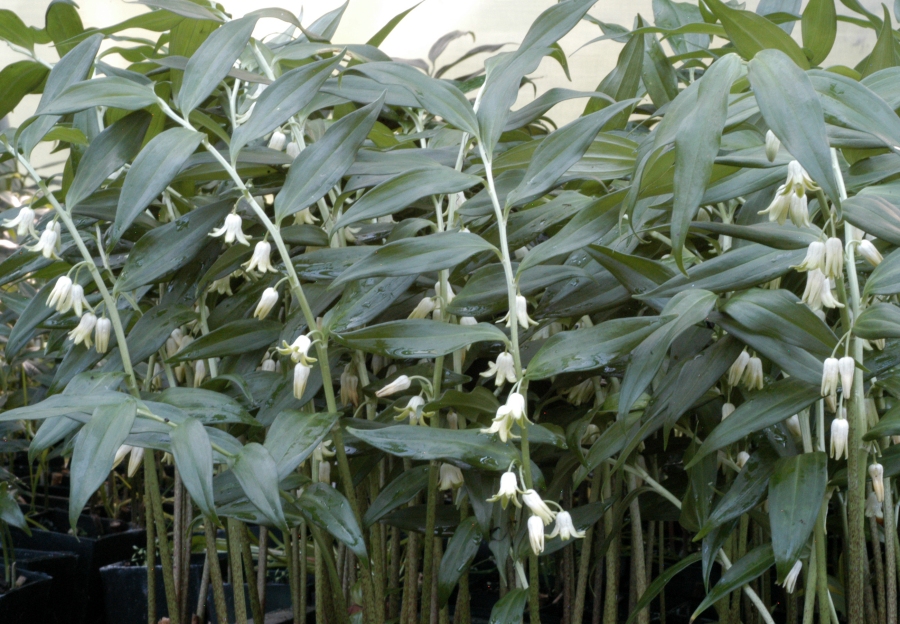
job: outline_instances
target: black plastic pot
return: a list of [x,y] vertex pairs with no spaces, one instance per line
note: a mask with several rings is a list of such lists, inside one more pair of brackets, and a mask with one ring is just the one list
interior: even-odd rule
[[[52,581],[50,577],[42,573],[18,569],[16,573],[17,577],[23,576],[27,579],[26,583],[19,587],[0,595],[0,621],[4,624],[36,624],[48,621],[51,602],[52,602],[51,593]],[[0,564],[0,575],[6,569]]]
[[[267,583],[266,588],[265,608],[266,614],[291,608],[290,585],[281,583]],[[224,586],[228,618],[230,622],[235,620],[234,609],[234,598],[231,584],[225,582]],[[210,624],[218,624],[216,615],[212,588],[209,588],[207,599],[207,613]],[[249,617],[251,613],[248,587],[245,583],[244,592],[247,612]]]
[[[119,562],[99,569],[102,580],[107,624],[129,624],[147,621],[147,605],[148,591],[146,566],[131,565],[126,562]],[[202,577],[203,564],[205,556],[201,554],[192,556],[189,575],[188,603],[192,610],[196,608]],[[161,566],[156,566],[156,610],[158,619],[168,616],[164,585]]]
[[78,557],[72,591],[72,599],[67,609],[69,617],[65,624],[101,624],[105,622],[103,605],[102,584],[99,571],[101,567],[129,559],[133,554],[135,547],[143,549],[146,545],[146,535],[144,529],[133,529],[126,523],[82,515],[77,523],[78,537],[69,534],[68,517],[65,511],[50,510],[37,515],[36,520],[50,530],[33,530],[31,537],[21,531],[12,529],[15,548],[74,553]]
[[54,598],[51,602],[48,623],[53,624],[68,624],[71,620],[71,606],[74,595],[73,589],[77,581],[76,576],[78,561],[77,555],[67,552],[57,552],[17,549],[15,552],[17,569],[41,573],[51,577],[51,594]]

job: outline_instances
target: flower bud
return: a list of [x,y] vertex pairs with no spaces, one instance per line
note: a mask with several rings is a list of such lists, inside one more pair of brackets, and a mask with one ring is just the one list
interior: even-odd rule
[[510,415],[515,421],[519,422],[525,418],[526,404],[526,400],[524,396],[517,392],[513,392],[508,396],[506,404],[510,411]]
[[742,451],[738,453],[738,454],[735,462],[739,469],[743,469],[750,457],[750,455],[746,451]]
[[459,325],[464,326],[473,326],[478,324],[477,318],[470,316],[464,316],[459,318]]
[[882,262],[883,258],[882,254],[878,250],[870,240],[862,240],[858,246],[859,253],[870,265],[877,266]]
[[205,360],[201,359],[202,360],[196,360],[193,364],[194,372],[194,376],[193,385],[195,388],[200,386],[204,380],[207,374]]
[[765,144],[765,150],[766,156],[769,162],[774,162],[780,148],[780,142],[779,140],[771,129],[766,131]]
[[797,414],[792,415],[792,416],[785,420],[785,424],[788,429],[792,435],[796,438],[802,437],[802,432],[799,417]]
[[286,154],[293,160],[297,158],[300,153],[300,149],[299,145],[295,142],[292,141],[287,144],[286,149]]
[[272,134],[269,140],[268,144],[268,148],[274,150],[281,151],[284,149],[286,141],[286,135],[279,130],[275,130]]
[[276,362],[268,356],[266,359],[264,359],[261,365],[261,370],[265,372],[275,372],[276,368]]
[[750,356],[746,349],[740,353],[738,357],[729,369],[728,378],[728,384],[733,387],[736,387],[739,383],[743,375],[750,358]]
[[870,477],[872,481],[873,490],[879,502],[884,502],[884,470],[882,465],[876,462],[869,466],[868,471]]
[[844,356],[838,362],[838,368],[840,375],[842,392],[845,398],[849,397],[852,387],[855,371],[855,361],[852,357]]
[[735,411],[735,407],[732,403],[728,402],[722,405],[721,414],[721,420],[723,421]]
[[311,368],[302,363],[297,363],[294,368],[293,383],[293,394],[296,399],[301,399],[305,391],[310,374]]
[[785,578],[782,585],[788,594],[792,594],[793,593],[802,568],[802,562],[799,558],[793,566]]
[[112,325],[110,320],[104,317],[98,319],[95,328],[95,333],[96,351],[100,353],[107,353]]
[[254,317],[261,320],[265,319],[278,301],[279,297],[277,290],[272,287],[268,287],[263,292],[254,312]]
[[837,279],[843,275],[844,248],[840,238],[832,237],[827,239],[825,246],[825,261],[823,270],[828,278]]
[[340,379],[340,398],[342,405],[350,405],[359,406],[359,401],[358,390],[359,380],[352,365],[348,364],[342,373]]
[[790,194],[789,215],[792,222],[798,227],[809,227],[810,225],[808,206],[808,201],[806,195],[802,195]]
[[761,358],[754,356],[749,359],[742,381],[745,387],[749,390],[762,390],[764,386],[764,379]]
[[440,467],[439,478],[440,476],[439,487],[440,490],[446,490],[457,489],[464,484],[464,477],[462,471],[457,467],[451,464],[446,463],[442,463]]
[[848,457],[848,446],[849,424],[847,420],[843,418],[836,418],[832,421],[831,432],[831,438],[830,449],[832,458],[839,460],[843,457]]
[[835,395],[837,390],[838,384],[840,377],[840,366],[837,358],[829,357],[823,362],[823,371],[821,387],[821,396]]
[[544,524],[539,516],[533,515],[528,518],[527,525],[530,545],[534,554],[538,555],[543,552],[545,539],[544,534]]
[[376,397],[382,398],[408,389],[411,385],[411,381],[409,377],[405,375],[401,375],[394,380],[377,391],[376,392]]
[[883,503],[879,500],[874,492],[870,492],[865,503],[865,517],[876,518],[876,520],[883,520]]

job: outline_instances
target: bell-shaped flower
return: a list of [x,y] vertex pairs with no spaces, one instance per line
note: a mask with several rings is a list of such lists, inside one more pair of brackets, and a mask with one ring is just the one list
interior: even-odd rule
[[769,162],[774,162],[780,148],[780,141],[771,129],[766,131],[765,142],[765,150],[766,156]]
[[883,258],[882,254],[878,250],[870,240],[862,240],[858,246],[859,253],[870,265],[877,266],[882,262]]
[[838,368],[840,375],[842,392],[845,397],[849,397],[851,392],[855,373],[855,361],[852,357],[846,356],[839,359],[838,362]]
[[47,299],[46,304],[48,307],[55,308],[58,312],[63,313],[67,312],[72,306],[72,298],[71,294],[73,283],[71,279],[66,275],[62,275],[57,279],[51,292]]
[[561,511],[556,514],[554,530],[549,535],[550,539],[559,535],[561,540],[566,541],[572,538],[576,538],[580,539],[585,537],[585,531],[577,531],[574,525],[570,514],[566,511]]
[[825,257],[823,271],[828,278],[836,279],[843,276],[844,252],[844,248],[840,239],[835,237],[829,237],[825,243]]
[[110,319],[104,317],[97,319],[95,330],[95,347],[97,352],[102,353],[106,353],[108,349],[112,325]]
[[311,368],[303,363],[299,362],[295,364],[293,378],[293,394],[296,399],[301,399],[305,391],[310,374]]
[[266,318],[280,298],[276,289],[272,287],[268,287],[263,292],[254,312],[254,317],[261,320]]
[[16,216],[11,219],[7,219],[2,222],[2,226],[6,228],[16,228],[17,236],[21,238],[27,234],[29,234],[35,238],[39,237],[34,227],[36,216],[34,210],[27,206],[22,206]]
[[750,457],[750,455],[746,451],[742,451],[738,453],[735,462],[739,469],[743,469]]
[[533,515],[528,518],[527,525],[530,546],[535,555],[539,555],[543,552],[545,540],[544,529],[544,524],[541,518],[536,515]]
[[318,223],[319,219],[317,219],[312,213],[308,207],[301,210],[294,214],[294,221],[295,225],[311,225]]
[[260,370],[264,372],[275,372],[276,368],[276,363],[271,357],[267,357],[261,362]]
[[511,436],[511,431],[514,420],[511,415],[511,409],[506,405],[502,405],[498,409],[490,428],[480,430],[481,433],[493,434],[497,433],[501,441],[506,443]]
[[286,140],[285,134],[280,131],[276,129],[272,134],[267,145],[269,149],[281,151],[285,148]]
[[473,326],[478,324],[477,318],[470,316],[464,316],[459,318],[459,325],[464,326]]
[[875,493],[876,492],[870,492],[866,500],[865,507],[865,516],[879,520],[883,520],[883,503],[879,501]]
[[515,310],[511,310],[501,321],[505,321],[507,327],[512,327],[514,322],[518,322],[519,326],[525,329],[539,324],[528,316],[527,309],[527,301],[525,297],[521,295],[517,295],[515,299]]
[[497,387],[502,387],[505,382],[514,383],[517,381],[513,355],[507,352],[500,353],[495,362],[489,363],[488,370],[479,374],[483,377],[495,377],[494,382]]
[[521,508],[521,504],[518,499],[518,479],[516,475],[513,471],[507,471],[501,477],[498,492],[492,497],[487,499],[487,502],[499,502],[504,510],[508,505],[510,501],[517,507]]
[[802,431],[799,416],[798,414],[794,414],[784,421],[786,426],[792,435],[796,438],[802,437]]
[[71,294],[71,304],[74,311],[75,315],[80,316],[82,315],[85,308],[91,308],[85,296],[83,287],[80,284],[76,283],[72,285]]
[[529,489],[522,492],[522,499],[525,504],[531,511],[534,515],[540,518],[545,526],[550,524],[554,519],[556,515],[538,493],[534,489]]
[[342,405],[350,405],[359,406],[359,401],[358,389],[359,383],[359,377],[355,374],[355,370],[349,363],[342,373],[340,379],[340,398]]
[[38,242],[33,245],[25,247],[30,251],[35,252],[40,252],[46,259],[58,259],[57,252],[60,246],[61,227],[58,223],[50,222],[45,227],[39,238]]
[[787,191],[798,195],[813,191],[819,190],[819,188],[813,181],[798,161],[794,160],[788,164],[787,178],[785,185]]
[[729,369],[728,376],[728,384],[733,387],[736,387],[740,382],[750,358],[750,355],[745,348],[739,355]]
[[297,158],[301,152],[299,145],[295,142],[292,141],[287,144],[286,149],[286,153],[292,160]]
[[596,393],[593,379],[589,378],[570,388],[565,391],[565,397],[568,402],[575,406],[579,406],[593,398]]
[[802,561],[798,559],[786,576],[782,584],[786,592],[789,594],[793,593],[802,568]]
[[227,275],[223,277],[212,281],[209,287],[209,291],[218,293],[220,295],[233,295],[231,287],[231,275]]
[[839,460],[843,457],[848,457],[848,447],[849,425],[848,421],[844,418],[836,418],[832,421],[831,430],[830,453],[832,458]]
[[824,270],[826,263],[826,244],[820,241],[814,241],[808,246],[806,256],[801,264],[793,267],[795,270],[803,272],[817,269]]
[[424,419],[432,414],[422,411],[426,402],[423,397],[417,395],[409,398],[408,402],[404,408],[395,408],[399,413],[394,416],[394,420],[401,421],[409,418],[410,425],[424,425]]
[[815,269],[807,272],[807,281],[802,300],[805,303],[814,311],[820,310],[824,307],[828,308],[845,307],[835,299],[831,291],[831,286],[829,280],[821,270]]
[[75,329],[71,330],[68,335],[71,340],[77,345],[83,342],[88,349],[92,346],[91,335],[97,323],[97,317],[93,314],[89,312],[83,315]]
[[735,409],[734,403],[727,402],[722,405],[721,414],[721,420],[725,420],[729,416],[734,413]]
[[446,463],[442,463],[439,472],[439,489],[444,490],[459,489],[464,483],[464,477],[462,471],[457,467],[451,464]]
[[868,471],[870,477],[872,481],[873,490],[877,498],[880,502],[884,502],[884,496],[885,492],[884,487],[884,469],[882,465],[876,462],[869,466]]
[[748,361],[742,380],[745,387],[749,390],[762,390],[764,386],[764,377],[761,359],[753,355]]
[[410,388],[411,384],[410,378],[406,375],[400,375],[390,383],[376,391],[376,397],[382,398],[401,392]]
[[791,221],[798,227],[809,227],[810,225],[808,205],[808,201],[806,195],[802,195],[790,194],[789,213]]
[[840,377],[840,369],[839,362],[837,358],[830,357],[825,359],[823,366],[823,372],[820,392],[821,396],[835,395],[837,390]]
[[507,398],[506,405],[509,409],[511,418],[520,424],[523,419],[525,419],[526,407],[526,400],[524,396],[517,392],[512,392]]
[[242,265],[246,271],[258,271],[263,273],[270,272],[277,272],[271,262],[271,244],[266,241],[260,241],[255,245],[253,253],[250,260]]
[[791,203],[791,195],[786,190],[783,184],[777,191],[770,205],[764,210],[757,214],[767,214],[770,222],[778,222],[779,225],[783,225],[790,213]]
[[417,305],[407,318],[412,319],[425,319],[434,311],[436,306],[434,297],[425,297],[419,301]]
[[222,227],[214,229],[209,236],[216,237],[224,236],[224,240],[226,244],[232,244],[236,241],[244,245],[249,246],[249,241],[242,231],[242,219],[237,213],[230,213],[226,217]]
[[302,362],[306,364],[317,361],[307,355],[312,343],[311,339],[306,335],[300,334],[290,346],[284,340],[281,347],[276,350],[282,355],[290,355],[292,362]]

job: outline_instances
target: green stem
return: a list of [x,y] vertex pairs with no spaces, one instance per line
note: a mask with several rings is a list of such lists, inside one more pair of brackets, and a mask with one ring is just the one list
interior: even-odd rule
[[[582,622],[587,585],[590,569],[590,558],[594,532],[597,525],[593,524],[587,530],[583,541],[576,586],[571,622]],[[595,468],[588,500],[588,504],[597,502],[602,484],[602,470]],[[659,547],[662,551],[662,542]]]
[[252,614],[254,623],[264,621],[259,589],[256,580],[253,563],[252,554],[249,541],[248,529],[242,522],[238,527],[242,557],[250,600]]
[[[331,585],[331,590],[330,595],[335,604],[335,614],[338,624],[349,624],[346,604],[343,593],[341,590],[341,582],[335,564],[331,548],[325,539],[320,529],[311,523],[309,527],[318,546],[318,554],[322,557]],[[321,596],[317,596],[317,603],[318,603]]]
[[227,622],[227,609],[222,574],[218,554],[216,532],[216,527],[210,518],[204,518],[204,523],[205,539],[207,558],[209,562],[210,584],[213,590],[214,606],[218,622],[222,623]]
[[244,582],[241,563],[240,541],[240,526],[238,521],[232,518],[226,520],[228,540],[228,551],[231,570],[231,581],[236,624],[247,624],[247,615],[244,588]]
[[893,503],[893,495],[890,477],[884,477],[884,484],[885,491],[884,502],[885,566],[886,603],[887,607],[886,618],[888,623],[896,623],[898,618],[897,607],[897,563],[895,550],[896,532]]
[[152,507],[159,547],[168,612],[171,624],[179,624],[180,620],[177,605],[172,556],[169,545],[163,510],[156,466],[155,452],[151,449],[146,449],[143,456],[143,463],[146,487]]
[[[146,519],[146,555],[148,598],[147,604],[148,610],[148,624],[157,624],[158,621],[156,609],[156,577],[155,573],[156,559],[156,544],[155,527],[149,487],[146,477],[144,478],[144,503]],[[144,454],[146,458],[147,453],[153,452],[148,449]]]

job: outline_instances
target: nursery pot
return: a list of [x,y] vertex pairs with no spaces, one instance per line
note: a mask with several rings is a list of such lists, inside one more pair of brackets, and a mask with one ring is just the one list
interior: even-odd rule
[[53,598],[49,604],[48,623],[53,624],[67,624],[72,621],[71,605],[75,597],[74,588],[77,582],[77,575],[78,557],[74,553],[17,549],[15,553],[17,569],[45,574],[51,578],[51,594]]
[[[277,583],[271,582],[266,584],[265,595],[265,612],[270,613],[290,609],[292,604],[289,585],[285,583]],[[224,583],[224,591],[229,622],[235,621],[234,608],[234,597],[231,583]],[[207,598],[207,613],[210,624],[218,624],[215,609],[212,587],[209,587]],[[245,582],[244,589],[246,611],[250,618],[251,611],[248,586]]]
[[[37,624],[49,621],[50,614],[52,579],[44,574],[17,568],[16,577],[25,577],[26,580],[24,584],[5,593],[0,594],[0,621],[4,624]],[[5,567],[0,564],[0,572],[5,571]]]

